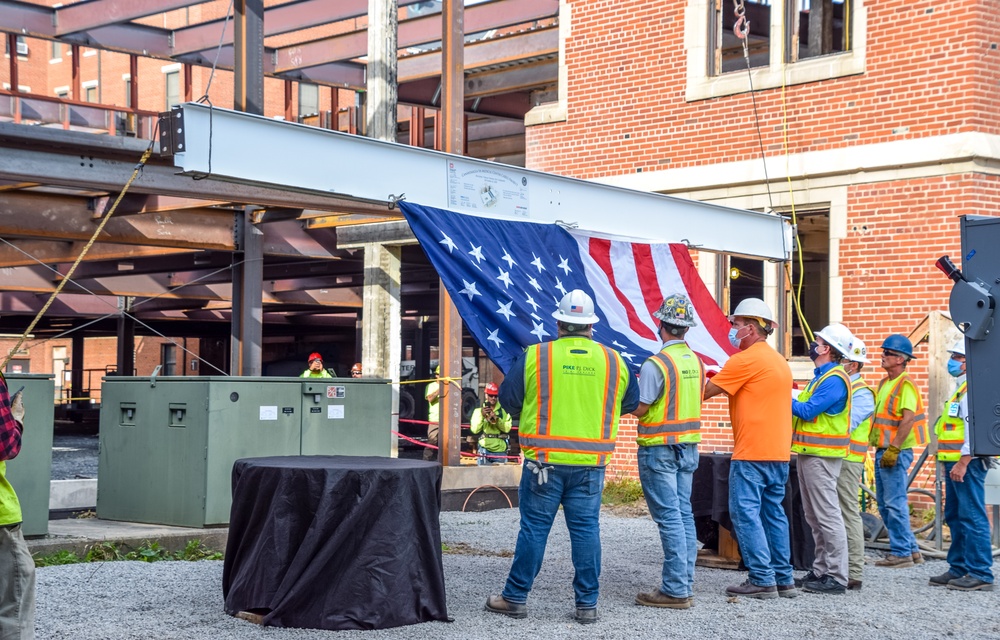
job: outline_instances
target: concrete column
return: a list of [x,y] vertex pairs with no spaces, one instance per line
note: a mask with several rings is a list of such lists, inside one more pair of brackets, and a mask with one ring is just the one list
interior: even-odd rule
[[[389,379],[393,381],[391,429],[398,432],[399,382],[401,356],[401,330],[400,277],[401,247],[368,242],[364,247],[364,273],[362,329],[362,366],[364,375]],[[397,438],[392,438],[392,456],[397,456]]]
[[366,135],[380,140],[395,141],[397,124],[397,52],[398,30],[398,0],[369,0],[368,49],[367,78],[366,82],[367,92]]

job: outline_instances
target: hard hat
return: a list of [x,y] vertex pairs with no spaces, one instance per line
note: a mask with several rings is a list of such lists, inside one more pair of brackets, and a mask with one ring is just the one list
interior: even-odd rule
[[845,326],[839,323],[832,323],[815,334],[815,336],[821,338],[836,351],[842,356],[846,356],[850,351],[854,336]]
[[498,396],[499,392],[498,385],[492,382],[485,384],[485,391],[486,395],[493,396]]
[[351,369],[351,373],[361,373],[362,371],[362,365],[359,361],[353,365]]
[[849,352],[845,354],[847,359],[853,362],[864,364],[871,362],[867,357],[867,349],[866,345],[862,340],[855,338],[850,347]]
[[318,360],[323,361],[321,354],[317,352],[312,352],[309,356],[307,361],[310,363],[314,361],[314,360]]
[[567,323],[582,325],[589,325],[597,323],[600,319],[594,312],[594,303],[591,297],[585,292],[578,289],[574,289],[565,295],[559,303],[557,311],[552,314],[553,319]]
[[740,302],[729,317],[731,323],[735,317],[747,317],[758,318],[772,325],[776,325],[777,323],[768,305],[762,300],[758,298],[747,298]]
[[961,338],[948,350],[950,353],[959,355],[964,356],[966,355],[965,346],[965,339]]
[[881,350],[890,350],[902,354],[911,359],[914,358],[913,353],[913,347],[911,342],[907,337],[900,334],[892,334],[885,339],[881,346]]
[[697,326],[694,310],[693,306],[685,295],[681,294],[673,294],[664,299],[660,307],[653,315],[656,318],[667,324],[682,327],[693,327]]

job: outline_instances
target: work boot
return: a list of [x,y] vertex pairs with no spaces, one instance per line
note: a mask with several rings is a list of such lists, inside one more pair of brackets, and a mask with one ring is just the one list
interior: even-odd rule
[[993,583],[982,581],[970,575],[964,577],[955,579],[947,583],[947,588],[952,590],[971,591],[992,591],[994,587]]
[[494,596],[489,596],[486,602],[485,610],[518,619],[525,618],[527,615],[526,605],[521,603],[515,603],[507,601],[501,594]]
[[788,584],[786,585],[777,585],[776,589],[779,597],[784,598],[794,598],[799,596],[800,594],[795,584]]
[[848,579],[847,590],[855,590],[860,591],[862,588],[862,580]]
[[920,552],[915,552],[910,555],[915,566],[916,565],[922,564],[925,562],[923,557]]
[[777,586],[759,586],[751,583],[749,579],[739,585],[727,587],[725,591],[728,596],[744,596],[759,599],[773,599],[778,597]]
[[639,593],[636,597],[635,601],[638,605],[654,607],[677,609],[689,609],[692,605],[691,598],[678,598],[664,594],[659,588],[649,592]]
[[829,574],[815,580],[804,583],[803,590],[811,593],[828,594],[843,595],[846,591],[846,587],[838,582]]
[[813,570],[809,570],[805,575],[800,578],[794,578],[794,587],[801,588],[804,584],[806,582],[814,581],[820,577]]
[[929,578],[928,582],[930,586],[947,586],[952,580],[956,580],[962,577],[954,574],[949,570],[942,574]]
[[597,622],[599,618],[597,609],[595,608],[587,609],[577,608],[575,614],[575,621],[581,624],[592,624]]
[[913,559],[910,555],[904,556],[898,556],[890,554],[883,559],[876,562],[875,565],[880,567],[903,568],[913,567],[914,563]]

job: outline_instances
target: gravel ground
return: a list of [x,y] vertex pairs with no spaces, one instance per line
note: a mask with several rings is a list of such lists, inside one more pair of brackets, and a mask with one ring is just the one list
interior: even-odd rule
[[52,472],[51,479],[60,480],[86,478],[96,478],[98,470],[98,436],[93,434],[56,433],[53,437]]
[[669,637],[752,638],[851,638],[1000,638],[1000,619],[996,616],[999,592],[964,593],[929,587],[926,579],[947,569],[945,562],[931,561],[911,569],[885,569],[867,565],[863,591],[839,596],[802,595],[798,598],[761,601],[726,598],[722,589],[745,579],[744,573],[698,567],[695,585],[695,608],[679,611],[634,606],[635,593],[658,584],[661,551],[653,523],[649,519],[602,515],[603,568],[599,623],[585,628],[573,622],[572,568],[568,535],[561,517],[557,519],[549,540],[545,562],[529,599],[529,618],[516,621],[482,611],[486,596],[500,591],[509,568],[518,525],[517,511],[508,509],[484,513],[442,513],[441,520],[442,540],[450,547],[464,552],[444,554],[448,608],[454,623],[429,623],[382,631],[342,632],[264,628],[229,617],[223,611],[221,562],[115,562],[39,568],[37,626],[39,638],[188,640],[354,638],[413,638],[471,640],[478,638],[575,638],[585,635],[597,638],[634,640]]

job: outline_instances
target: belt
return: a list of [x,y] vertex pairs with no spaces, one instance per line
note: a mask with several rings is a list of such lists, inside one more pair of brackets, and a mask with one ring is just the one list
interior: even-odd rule
[[17,523],[2,525],[0,525],[0,527],[1,527],[10,531],[14,531],[20,528],[22,522]]

